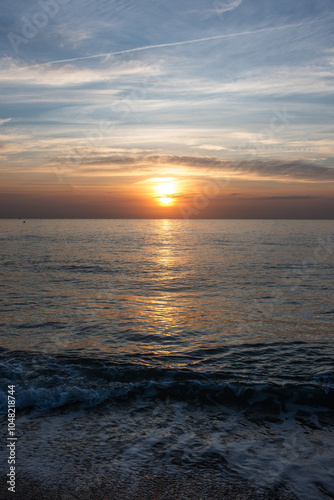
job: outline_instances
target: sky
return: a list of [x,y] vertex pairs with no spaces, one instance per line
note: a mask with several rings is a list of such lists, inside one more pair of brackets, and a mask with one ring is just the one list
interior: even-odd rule
[[333,76],[334,0],[163,0],[0,0],[0,218],[251,218],[334,219]]

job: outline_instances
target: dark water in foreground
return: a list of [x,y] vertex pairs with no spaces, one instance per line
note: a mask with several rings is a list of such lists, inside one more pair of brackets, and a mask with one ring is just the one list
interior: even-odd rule
[[[334,403],[333,337],[334,327],[334,221],[114,221],[4,221],[0,223],[1,265],[1,340],[0,365],[2,414],[7,414],[7,384],[16,384],[17,429],[20,468],[51,484],[60,480],[81,483],[119,471],[134,478],[137,472],[144,469],[184,474],[206,470],[228,478],[247,478],[259,486],[279,487],[300,499],[334,499],[333,447]],[[8,473],[6,463],[1,473]]]

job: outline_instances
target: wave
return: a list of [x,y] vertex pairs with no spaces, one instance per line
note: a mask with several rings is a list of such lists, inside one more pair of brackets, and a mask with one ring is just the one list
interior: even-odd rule
[[[319,373],[306,383],[284,381],[280,384],[268,381],[253,381],[237,376],[231,377],[230,373],[219,372],[193,371],[189,369],[175,369],[146,367],[142,365],[113,363],[94,359],[58,356],[53,358],[18,355],[13,359],[2,359],[0,366],[1,387],[16,384],[16,405],[18,409],[33,409],[42,411],[69,406],[93,407],[110,401],[125,402],[151,401],[158,400],[182,401],[199,405],[220,405],[239,411],[247,411],[251,409],[275,416],[305,407],[316,409],[323,408],[334,411],[334,374],[328,371]],[[3,415],[7,410],[7,395],[4,390],[0,395],[0,410]]]

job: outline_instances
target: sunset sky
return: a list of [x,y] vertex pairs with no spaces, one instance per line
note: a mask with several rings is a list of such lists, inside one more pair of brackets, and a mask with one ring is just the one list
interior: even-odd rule
[[0,217],[59,217],[106,218],[110,217],[181,218],[334,218],[333,80],[334,49],[333,44],[334,0],[163,0],[32,0],[2,0],[0,6],[0,101]]

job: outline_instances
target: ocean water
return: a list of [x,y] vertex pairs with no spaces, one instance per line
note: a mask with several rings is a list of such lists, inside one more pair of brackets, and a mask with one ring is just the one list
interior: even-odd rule
[[[1,265],[0,290],[1,297],[0,406],[6,433],[7,386],[15,383],[18,462],[21,470],[50,485],[60,482],[78,485],[106,477],[114,472],[131,478],[132,485],[142,470],[184,475],[206,471],[230,480],[241,478],[261,488],[302,500],[334,499],[334,371],[333,366],[334,300],[334,221],[123,220],[15,220],[0,220]],[[9,472],[5,463],[1,474]]]

